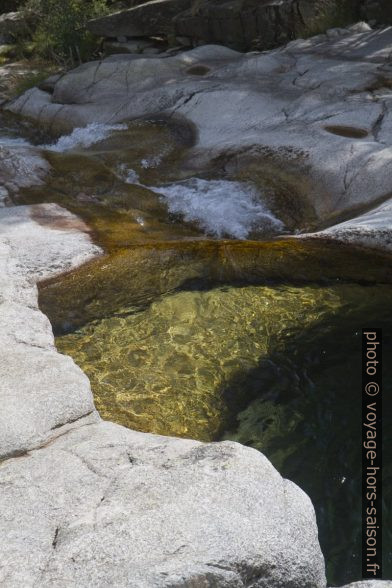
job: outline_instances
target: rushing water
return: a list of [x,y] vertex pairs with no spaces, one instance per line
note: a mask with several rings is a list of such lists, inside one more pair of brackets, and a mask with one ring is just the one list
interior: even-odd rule
[[[72,356],[91,378],[96,404],[103,417],[140,430],[206,440],[233,439],[262,450],[283,475],[299,484],[310,495],[316,508],[322,548],[326,556],[329,582],[336,585],[360,579],[360,331],[363,326],[381,326],[384,330],[385,364],[392,353],[391,281],[388,257],[336,245],[273,238],[289,231],[305,229],[313,220],[308,206],[300,201],[298,187],[307,184],[268,164],[249,174],[225,175],[219,167],[200,171],[188,156],[191,140],[187,130],[175,128],[159,120],[127,125],[92,125],[57,139],[35,138],[53,169],[44,186],[21,190],[18,203],[55,201],[81,215],[92,226],[94,238],[106,249],[106,256],[40,287],[40,305],[53,322],[58,350]],[[385,373],[384,430],[391,426],[391,378]],[[3,141],[31,141],[30,129],[21,130],[11,122]],[[391,574],[391,539],[386,512],[384,546],[386,575]],[[385,446],[385,502],[391,499],[391,455]]]

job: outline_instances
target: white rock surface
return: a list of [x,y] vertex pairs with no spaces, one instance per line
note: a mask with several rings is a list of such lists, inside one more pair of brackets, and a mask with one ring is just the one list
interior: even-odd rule
[[55,348],[50,321],[38,310],[36,282],[72,268],[99,253],[99,248],[92,244],[87,233],[81,231],[83,223],[72,214],[56,205],[43,204],[34,206],[23,206],[0,209],[0,344],[2,351],[0,357],[0,458],[21,453],[38,446],[59,435],[81,419],[85,422],[95,422],[97,418],[88,379],[70,358],[58,354]]
[[392,199],[379,206],[367,213],[354,218],[350,220],[333,226],[323,231],[311,234],[302,235],[301,238],[308,238],[306,237],[326,239],[331,238],[345,243],[359,245],[371,249],[377,249],[392,252]]
[[[9,109],[61,128],[68,128],[98,122],[111,124],[157,113],[191,122],[197,132],[197,141],[191,157],[194,162],[209,162],[217,154],[248,154],[253,157],[262,157],[266,154],[289,160],[309,183],[308,198],[316,219],[323,223],[334,223],[336,218],[357,215],[359,210],[377,206],[392,190],[392,102],[390,52],[392,41],[392,27],[373,31],[362,22],[348,29],[337,29],[307,40],[296,40],[284,48],[260,54],[241,54],[221,46],[204,46],[170,57],[158,58],[129,55],[116,55],[99,62],[86,63],[65,75],[55,84],[53,96],[35,87],[9,104]],[[193,75],[193,66],[204,66],[205,75]]]
[[309,498],[291,482],[283,479],[263,455],[255,450],[230,442],[208,444],[138,433],[110,423],[81,426],[41,449],[3,463],[0,469],[0,525],[2,529],[0,584],[6,588],[26,587],[131,588],[210,586],[222,587],[305,588],[325,586],[324,563],[318,544],[314,511]]

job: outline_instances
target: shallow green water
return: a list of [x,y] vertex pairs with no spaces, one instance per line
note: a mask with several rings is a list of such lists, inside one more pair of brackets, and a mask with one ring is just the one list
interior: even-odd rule
[[[232,410],[228,408],[222,391],[226,384],[239,373],[256,367],[260,359],[266,356],[279,340],[313,324],[325,314],[334,314],[340,307],[344,288],[321,289],[312,286],[300,288],[248,287],[225,287],[202,291],[184,291],[163,296],[154,302],[144,311],[136,312],[132,308],[120,308],[114,315],[88,324],[76,332],[57,338],[57,347],[63,352],[72,355],[90,376],[99,410],[103,416],[134,428],[165,434],[209,440],[216,439]],[[236,393],[240,397],[247,393],[239,388]]]

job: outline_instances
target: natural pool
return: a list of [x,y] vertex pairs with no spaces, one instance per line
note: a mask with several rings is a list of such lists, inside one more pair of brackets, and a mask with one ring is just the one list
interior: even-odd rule
[[[366,324],[384,328],[385,364],[392,360],[391,347],[392,324],[390,308],[392,289],[390,285],[363,286],[355,284],[331,285],[222,286],[214,288],[186,290],[163,295],[143,310],[125,306],[110,316],[91,322],[73,332],[57,337],[56,344],[61,352],[71,355],[90,377],[97,406],[103,417],[140,430],[205,440],[230,439],[255,447],[265,453],[282,474],[297,483],[312,497],[317,513],[321,544],[327,560],[329,580],[338,584],[360,577],[361,482],[359,465],[361,458],[361,412],[360,387],[361,327]],[[392,413],[385,402],[384,427],[388,432]],[[392,393],[391,379],[385,381],[385,396]],[[391,463],[391,455],[386,445],[384,459],[386,464]],[[386,482],[385,501],[391,499]],[[386,536],[384,540],[387,550],[391,537]],[[388,535],[388,517],[385,513],[385,527]],[[387,479],[392,473],[386,468]]]
[[[94,239],[104,247],[108,255],[40,287],[40,306],[53,322],[58,350],[71,355],[90,377],[96,403],[103,417],[140,430],[207,440],[233,439],[260,449],[285,476],[299,484],[315,503],[322,547],[327,560],[329,583],[337,585],[360,578],[360,345],[360,331],[365,325],[380,326],[384,329],[384,363],[388,366],[392,345],[391,280],[388,257],[327,243],[304,242],[274,238],[276,234],[293,229],[291,218],[301,229],[312,228],[313,216],[305,205],[283,210],[280,202],[296,186],[283,186],[267,165],[261,203],[255,196],[254,186],[260,191],[260,179],[249,189],[248,176],[241,190],[236,182],[245,178],[225,177],[216,184],[217,169],[198,175],[186,159],[191,140],[187,134],[155,122],[118,130],[95,141],[102,129],[93,128],[79,137],[60,141],[45,154],[54,169],[45,185],[22,191],[20,203],[55,201],[80,214],[91,225]],[[385,509],[385,574],[391,574],[391,522]],[[385,376],[384,430],[391,425],[391,379]],[[390,502],[391,470],[386,468],[385,503]],[[385,465],[392,463],[387,444],[384,456]],[[205,209],[199,196],[204,192],[210,205]],[[254,215],[261,221],[256,227],[251,221]]]

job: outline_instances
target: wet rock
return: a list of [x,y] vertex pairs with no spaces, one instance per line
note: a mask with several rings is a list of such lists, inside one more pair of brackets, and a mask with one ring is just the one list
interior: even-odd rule
[[[61,352],[72,356],[90,377],[97,407],[104,418],[137,430],[208,441],[218,438],[230,418],[229,401],[222,392],[227,382],[232,382],[238,374],[237,352],[241,348],[241,364],[250,369],[258,365],[284,333],[295,333],[298,329],[309,328],[325,310],[339,305],[332,295],[327,294],[327,306],[322,294],[311,289],[299,291],[286,291],[284,298],[268,288],[247,286],[243,288],[217,289],[206,292],[180,292],[154,302],[140,314],[133,315],[124,308],[118,317],[111,315],[98,323],[56,339],[56,345]],[[231,398],[241,398],[241,387],[230,386]],[[302,311],[305,300],[307,309],[306,318]],[[280,323],[282,315],[284,325],[282,330]],[[253,309],[249,320],[249,308]]]
[[5,139],[0,146],[0,181],[4,188],[11,192],[16,192],[19,188],[34,185],[41,185],[50,168],[49,164],[34,148],[27,146],[8,145]]
[[333,281],[339,280],[360,281],[364,283],[391,283],[390,258],[381,252],[365,251],[320,239],[287,239],[283,241],[263,242],[239,242],[199,241],[165,244],[155,249],[138,247],[120,251],[95,260],[76,271],[72,271],[57,279],[41,283],[39,289],[40,308],[48,315],[57,334],[77,329],[89,322],[122,312],[124,308],[132,306],[140,310],[163,294],[179,289],[193,280],[206,283],[225,284],[235,281],[243,283],[258,284],[268,281],[309,283],[319,281],[321,265],[324,278]]
[[250,582],[256,587],[321,588],[325,586],[324,563],[318,543],[315,515],[309,498],[291,482],[283,479],[261,453],[234,443],[207,444],[134,432],[109,423],[102,422],[72,431],[45,447],[24,457],[8,460],[1,468],[0,516],[6,539],[2,544],[2,584],[5,588],[38,582],[41,587],[57,586],[59,577],[69,586],[155,587],[200,585],[243,586]]

